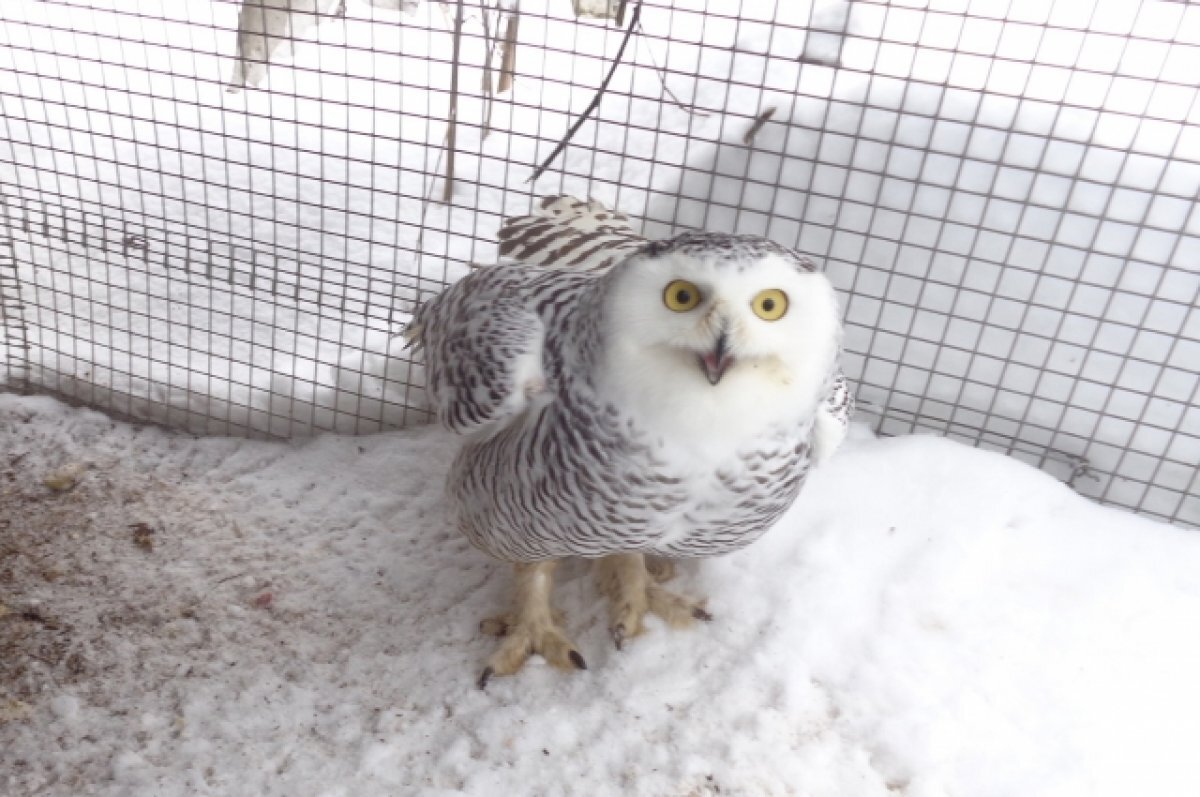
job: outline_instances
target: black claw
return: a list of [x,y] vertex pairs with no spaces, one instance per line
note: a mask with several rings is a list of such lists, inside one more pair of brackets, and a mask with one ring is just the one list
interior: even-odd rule
[[477,687],[481,690],[485,690],[490,678],[494,673],[494,669],[490,666],[486,666],[477,682]]
[[582,670],[587,670],[586,664],[583,658],[579,652],[572,649],[569,654],[570,659],[577,669]]
[[694,607],[692,613],[694,618],[703,621],[708,622],[713,620],[713,615],[703,608],[701,607]]

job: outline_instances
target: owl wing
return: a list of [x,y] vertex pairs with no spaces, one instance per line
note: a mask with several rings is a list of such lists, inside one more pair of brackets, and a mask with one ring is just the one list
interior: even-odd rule
[[542,364],[545,324],[528,302],[526,270],[516,267],[495,266],[476,270],[421,306],[405,331],[409,344],[424,350],[428,400],[440,423],[458,433],[470,433],[508,419],[522,411],[532,398],[543,390],[545,382]]
[[855,408],[854,395],[845,376],[838,366],[831,382],[831,386],[817,412],[813,433],[812,453],[814,461],[819,464],[828,459],[842,443],[848,431],[849,422]]
[[500,255],[525,264],[593,272],[606,271],[646,244],[647,240],[633,230],[626,215],[610,210],[596,200],[582,201],[569,195],[543,197],[532,215],[507,218],[498,233]]
[[558,327],[580,293],[592,279],[646,243],[630,226],[627,217],[591,200],[586,202],[567,196],[544,197],[533,215],[507,219],[499,232],[500,254],[523,265],[547,267],[537,272],[515,265],[480,268],[421,306],[404,333],[410,344],[425,350],[428,401],[440,422],[455,432],[470,433],[518,415],[545,386],[544,355],[547,327]]

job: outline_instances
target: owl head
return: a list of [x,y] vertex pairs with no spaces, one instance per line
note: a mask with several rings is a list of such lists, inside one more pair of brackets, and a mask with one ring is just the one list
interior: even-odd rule
[[689,425],[718,424],[744,432],[747,426],[787,423],[813,415],[839,351],[841,333],[836,296],[830,282],[808,258],[759,236],[688,233],[669,240],[648,244],[607,275],[604,356],[605,383],[641,412],[670,416]]

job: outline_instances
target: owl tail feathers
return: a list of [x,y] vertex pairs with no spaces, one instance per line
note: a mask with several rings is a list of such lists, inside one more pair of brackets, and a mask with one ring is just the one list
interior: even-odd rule
[[421,325],[411,323],[402,331],[401,336],[406,340],[402,350],[414,349],[414,351],[419,351],[422,346],[422,329]]
[[633,230],[626,215],[609,209],[596,200],[585,201],[566,195],[542,197],[532,215],[507,218],[498,232],[500,256],[525,264],[590,271],[605,271],[641,247],[647,241]]
[[405,341],[403,349],[407,351],[411,349],[415,352],[419,352],[424,347],[425,313],[428,303],[419,306],[400,334]]
[[848,433],[848,425],[845,419],[840,418],[826,407],[822,407],[818,410],[815,420],[811,442],[813,463],[818,466],[825,463],[841,445]]
[[563,224],[567,224],[585,231],[602,227],[627,230],[632,233],[633,229],[626,214],[612,210],[599,201],[591,198],[585,201],[569,195],[546,196],[540,199],[533,215],[553,219]]
[[847,436],[850,420],[855,410],[855,397],[845,376],[839,368],[833,377],[832,384],[816,415],[812,438],[812,453],[815,464],[820,465],[830,457],[840,446]]

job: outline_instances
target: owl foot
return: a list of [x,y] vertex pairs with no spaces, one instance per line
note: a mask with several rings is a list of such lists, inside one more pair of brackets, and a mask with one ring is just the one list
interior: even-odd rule
[[665,557],[657,556],[645,556],[645,567],[653,580],[659,584],[666,583],[676,577],[676,566],[674,560]]
[[504,638],[499,647],[492,655],[476,684],[482,690],[493,676],[511,675],[520,670],[531,655],[537,652],[553,666],[567,670],[587,670],[585,661],[572,642],[563,634],[558,626],[563,616],[549,605],[552,586],[552,575],[556,561],[516,565],[516,592],[513,611],[500,617],[486,619],[479,626],[484,633]]
[[[479,623],[480,632],[486,635],[501,638],[507,636],[509,629],[516,625],[517,620],[514,614],[510,612],[486,618]],[[559,609],[552,607],[551,612],[552,621],[555,626],[565,625],[565,613]]]
[[609,600],[610,632],[617,648],[621,649],[626,639],[637,636],[645,631],[643,620],[647,613],[656,614],[674,628],[688,627],[694,620],[710,621],[713,617],[704,607],[704,601],[692,601],[668,591],[655,582],[662,580],[651,573],[642,554],[619,554],[603,558],[596,564],[596,578],[601,591]]

